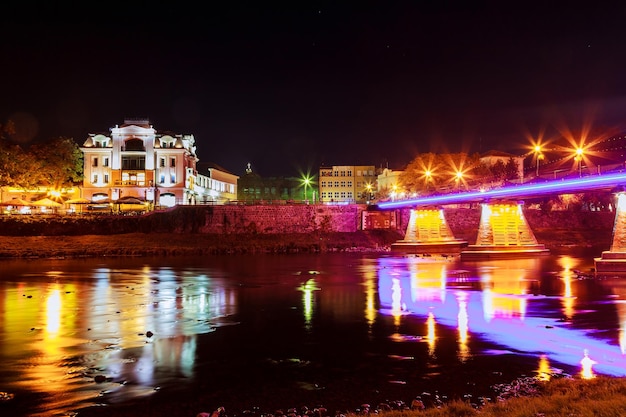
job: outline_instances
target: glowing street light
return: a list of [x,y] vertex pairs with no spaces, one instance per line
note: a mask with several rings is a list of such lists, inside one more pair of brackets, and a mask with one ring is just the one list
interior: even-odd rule
[[463,172],[461,171],[457,171],[455,175],[455,179],[457,183],[457,191],[460,191],[460,184],[463,178]]
[[574,158],[577,162],[578,160],[579,173],[579,177],[582,177],[582,163],[583,159],[584,151],[582,147],[578,147],[575,151],[575,156]]
[[304,176],[302,179],[304,187],[304,200],[308,203],[307,191],[307,187],[311,184],[311,178],[307,176]]
[[368,194],[367,196],[367,200],[370,201],[372,198],[372,185],[371,183],[367,183],[366,185],[366,189]]
[[[431,182],[433,182],[433,174],[431,170],[427,170],[424,172],[426,187],[427,190],[428,188],[428,184]],[[434,187],[434,182],[433,184],[433,189]]]
[[534,151],[536,159],[536,177],[539,177],[539,170],[540,160],[544,158],[542,151],[541,145],[538,144],[534,146]]

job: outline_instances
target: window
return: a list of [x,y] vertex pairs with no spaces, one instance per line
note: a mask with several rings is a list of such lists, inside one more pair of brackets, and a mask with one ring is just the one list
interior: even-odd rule
[[98,182],[98,174],[94,174],[93,177],[92,183],[97,184]]
[[350,170],[347,171],[347,176],[351,176],[350,177],[352,176],[352,171]]
[[326,187],[326,182],[324,181],[321,182],[321,187]]
[[335,187],[339,187],[339,181],[335,181],[334,184]]
[[352,181],[348,181],[347,184],[348,187],[352,187],[353,185]]
[[160,184],[164,184],[165,182],[165,176],[166,175],[162,174],[160,176],[159,182]]
[[145,156],[122,156],[122,169],[129,170],[145,170]]
[[333,171],[333,175],[336,177],[340,176],[339,175],[339,171]]
[[135,139],[130,139],[125,142],[125,150],[130,151],[145,151],[143,141],[140,139],[133,138]]
[[346,181],[341,181],[341,187],[346,187]]
[[103,165],[104,167],[108,167],[109,165],[109,159],[108,157],[104,157],[103,160]]
[[176,165],[176,158],[172,157],[170,160],[170,167],[175,167]]
[[340,176],[346,176],[346,171],[341,171]]
[[160,158],[159,165],[161,167],[165,167],[165,158]]
[[107,184],[109,183],[109,176],[108,174],[104,174],[104,183]]
[[94,167],[98,167],[98,158],[96,157],[95,156],[92,160],[92,166]]
[[173,172],[170,176],[170,182],[171,184],[175,184],[176,182],[176,176]]

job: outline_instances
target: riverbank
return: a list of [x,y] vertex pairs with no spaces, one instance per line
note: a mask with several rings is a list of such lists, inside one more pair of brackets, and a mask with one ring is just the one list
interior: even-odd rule
[[[391,244],[405,237],[399,230],[372,230],[370,231],[314,233],[268,234],[236,234],[230,235],[200,234],[132,233],[109,235],[46,236],[1,236],[0,241],[0,258],[32,258],[126,256],[161,256],[281,253],[296,253],[355,252],[389,252]],[[598,257],[602,251],[610,248],[612,237],[611,230],[559,230],[549,229],[535,231],[536,239],[552,251],[571,246],[599,248]],[[469,243],[474,243],[471,238],[474,231],[458,232],[462,239],[468,239]]]
[[438,397],[422,394],[407,402],[400,400],[373,404],[361,403],[351,410],[337,410],[321,405],[308,407],[301,404],[289,404],[287,399],[285,404],[288,408],[273,410],[264,410],[252,407],[240,411],[228,409],[217,405],[211,408],[202,407],[202,399],[177,398],[177,401],[141,402],[125,406],[109,406],[84,409],[78,415],[84,417],[124,417],[142,415],[154,417],[168,416],[197,417],[236,417],[240,416],[255,417],[317,417],[379,415],[387,417],[456,417],[463,416],[498,417],[509,416],[542,417],[603,416],[622,417],[626,408],[626,378],[597,377],[589,379],[566,376],[545,381],[537,377],[522,377],[508,384],[501,384],[493,387],[494,396],[490,398],[468,395],[464,398],[453,398],[443,401]]
[[98,257],[109,256],[167,256],[190,255],[243,254],[278,253],[317,253],[345,251],[373,251],[380,252],[389,251],[391,244],[403,237],[397,230],[373,230],[373,231],[284,234],[176,234],[154,233],[133,233],[110,235],[46,236],[4,236],[0,238],[0,258]]

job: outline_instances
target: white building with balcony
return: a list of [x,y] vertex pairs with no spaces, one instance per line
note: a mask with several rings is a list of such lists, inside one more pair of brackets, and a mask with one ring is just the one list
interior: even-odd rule
[[208,175],[198,174],[196,167],[198,161],[194,136],[189,134],[174,134],[167,132],[157,132],[147,119],[126,119],[122,125],[111,128],[109,134],[91,134],[81,147],[84,157],[84,176],[82,190],[82,197],[92,201],[120,202],[132,198],[159,206],[172,206],[178,204],[194,204],[212,201],[225,201],[236,195],[237,177],[229,173],[216,179]]

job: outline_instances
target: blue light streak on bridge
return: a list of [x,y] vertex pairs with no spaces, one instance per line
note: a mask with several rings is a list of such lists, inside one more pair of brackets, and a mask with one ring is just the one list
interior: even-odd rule
[[598,190],[609,190],[622,191],[622,187],[626,184],[626,172],[615,173],[571,179],[563,179],[538,183],[518,185],[483,191],[472,191],[440,195],[435,195],[412,199],[379,203],[378,207],[382,209],[390,209],[411,206],[422,206],[469,203],[496,200],[532,198],[548,195],[566,194]]

